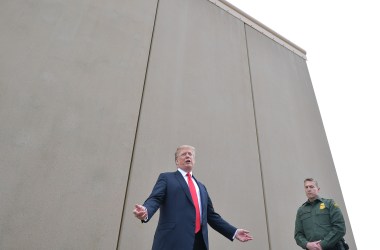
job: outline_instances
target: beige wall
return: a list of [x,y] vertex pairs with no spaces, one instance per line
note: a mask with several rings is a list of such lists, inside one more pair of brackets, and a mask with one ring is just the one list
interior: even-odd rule
[[305,199],[302,186],[304,177],[314,176],[319,180],[323,195],[334,198],[341,204],[348,226],[347,238],[352,249],[356,249],[345,207],[305,60],[257,31],[240,20],[206,0],[182,0],[72,1],[14,0],[0,2],[0,185],[0,249],[150,249],[158,215],[148,224],[141,224],[132,214],[133,205],[145,201],[160,172],[175,171],[174,150],[179,144],[191,144],[197,148],[197,162],[194,173],[207,187],[217,211],[235,226],[249,229],[255,238],[248,243],[231,242],[210,229],[210,249],[297,249],[293,237],[295,210]]
[[117,242],[142,93],[157,1],[34,1],[0,1],[0,28],[1,32],[0,61],[0,155],[1,162],[0,187],[0,249],[115,249]]
[[323,126],[306,63],[303,59],[253,29],[247,29],[247,40],[251,69],[253,92],[255,104],[256,118],[261,160],[269,233],[272,249],[291,249],[292,239],[294,231],[286,228],[294,228],[295,213],[298,207],[306,201],[303,189],[303,180],[307,177],[313,177],[317,179],[321,188],[321,196],[328,198],[333,198],[341,205],[347,224],[347,238],[352,248],[356,248],[334,165]]

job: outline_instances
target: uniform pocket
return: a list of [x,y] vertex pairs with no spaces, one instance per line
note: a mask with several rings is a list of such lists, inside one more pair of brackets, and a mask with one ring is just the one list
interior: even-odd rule
[[327,209],[321,209],[316,212],[317,220],[317,222],[321,225],[330,225],[330,217],[329,210]]
[[311,212],[307,212],[300,215],[300,220],[303,221],[309,219],[311,216]]
[[312,228],[312,221],[311,212],[306,212],[300,215],[300,220],[304,229],[307,230],[313,229]]

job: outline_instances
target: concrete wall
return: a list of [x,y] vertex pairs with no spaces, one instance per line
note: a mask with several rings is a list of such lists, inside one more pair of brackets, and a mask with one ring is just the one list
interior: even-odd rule
[[150,192],[160,172],[175,170],[174,151],[179,144],[191,144],[197,148],[197,163],[193,172],[207,187],[217,211],[234,225],[250,230],[254,237],[250,243],[230,242],[210,229],[210,249],[298,249],[293,239],[294,221],[297,207],[304,202],[303,179],[310,176],[319,179],[323,196],[335,198],[342,207],[348,227],[347,237],[352,249],[356,248],[305,60],[207,0],[115,0],[37,1],[13,0],[0,2],[0,201],[0,249],[150,249],[158,215],[148,224],[141,224],[132,214],[133,204],[143,202]]
[[1,40],[0,45],[0,153],[1,164],[0,185],[1,205],[0,214],[0,249],[115,249],[117,242],[140,105],[153,27],[157,1],[82,1],[37,1],[13,0],[0,2],[0,19]]

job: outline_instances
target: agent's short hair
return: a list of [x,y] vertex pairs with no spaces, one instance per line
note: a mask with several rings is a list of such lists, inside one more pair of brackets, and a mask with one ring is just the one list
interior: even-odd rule
[[306,178],[304,181],[304,183],[308,181],[313,182],[315,183],[316,187],[319,187],[318,184],[317,180],[313,178]]
[[193,146],[187,145],[183,145],[179,146],[176,150],[175,155],[175,161],[177,160],[178,156],[178,155],[180,151],[181,150],[185,148],[190,148],[193,152],[194,157],[195,155],[195,148]]

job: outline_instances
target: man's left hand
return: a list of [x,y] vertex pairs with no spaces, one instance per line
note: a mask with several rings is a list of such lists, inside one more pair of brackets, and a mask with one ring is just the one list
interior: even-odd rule
[[250,234],[249,236],[249,231],[248,231],[244,229],[237,229],[237,231],[235,237],[237,239],[242,242],[246,242],[253,239],[253,238]]

